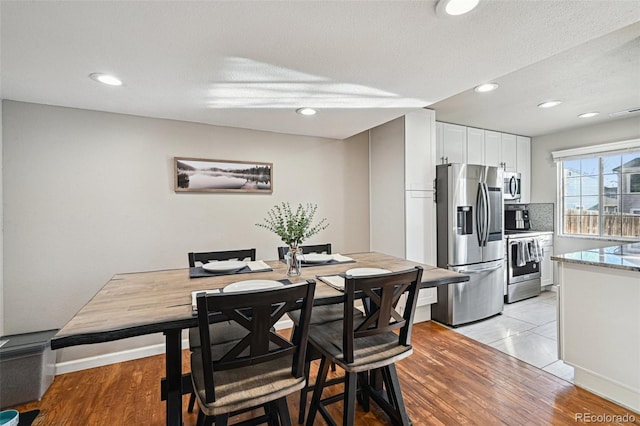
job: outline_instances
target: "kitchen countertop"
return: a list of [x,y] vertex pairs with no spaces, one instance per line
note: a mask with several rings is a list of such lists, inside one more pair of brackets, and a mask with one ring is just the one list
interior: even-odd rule
[[552,235],[555,233],[552,231],[526,231],[522,230],[524,231],[505,231],[504,233],[504,237],[507,238],[513,238],[532,237],[536,237],[544,235]]
[[587,250],[559,255],[552,256],[551,259],[555,261],[562,262],[583,264],[608,268],[622,269],[636,271],[640,272],[640,243],[625,244]]

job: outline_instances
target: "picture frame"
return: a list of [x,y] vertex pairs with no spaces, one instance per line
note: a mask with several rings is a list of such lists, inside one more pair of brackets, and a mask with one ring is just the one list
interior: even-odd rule
[[187,192],[249,193],[258,193],[271,194],[273,190],[273,163],[252,161],[207,159],[182,157],[174,157],[174,189],[176,193]]

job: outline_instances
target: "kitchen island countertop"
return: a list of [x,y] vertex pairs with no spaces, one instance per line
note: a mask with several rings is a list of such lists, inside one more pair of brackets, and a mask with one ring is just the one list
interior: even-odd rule
[[551,257],[552,260],[560,262],[576,263],[609,268],[623,269],[640,272],[640,243],[631,243],[627,244],[617,245],[612,246],[556,255]]

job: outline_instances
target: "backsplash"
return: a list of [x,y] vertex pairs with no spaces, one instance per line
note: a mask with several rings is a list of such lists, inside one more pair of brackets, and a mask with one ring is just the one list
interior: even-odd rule
[[535,203],[528,205],[530,222],[532,231],[537,231],[541,232],[554,231],[554,203]]

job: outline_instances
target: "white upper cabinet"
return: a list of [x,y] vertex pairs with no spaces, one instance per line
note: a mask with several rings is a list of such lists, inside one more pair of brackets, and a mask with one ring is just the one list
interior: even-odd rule
[[467,163],[467,136],[466,127],[447,123],[438,123],[440,126],[437,133],[437,158],[436,164],[457,163]]
[[467,163],[472,164],[485,165],[485,130],[469,127],[467,129]]
[[404,120],[404,140],[405,162],[405,190],[433,190],[433,182],[435,178],[435,160],[436,150],[435,146],[432,142],[435,138],[435,113],[431,110],[422,109],[405,115]]
[[503,167],[505,171],[511,171],[515,173],[517,165],[517,147],[516,136],[511,134],[501,133],[501,162]]
[[485,130],[484,147],[484,153],[485,165],[490,166],[501,167],[501,133],[493,131]]
[[435,137],[436,141],[435,164],[452,163],[464,163],[500,167],[505,171],[520,172],[522,179],[521,198],[518,203],[530,203],[531,167],[530,159],[531,145],[531,138],[476,128],[450,124],[436,121]]
[[531,203],[530,202],[531,172],[531,164],[530,160],[531,146],[531,138],[521,136],[517,136],[517,152],[516,171],[521,173],[521,198],[519,202],[525,204]]

